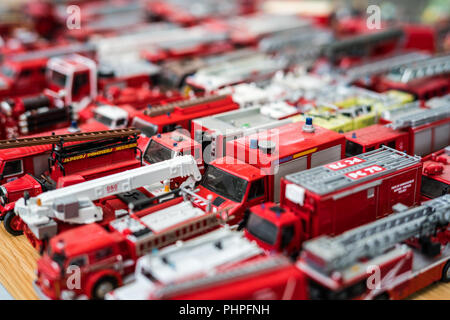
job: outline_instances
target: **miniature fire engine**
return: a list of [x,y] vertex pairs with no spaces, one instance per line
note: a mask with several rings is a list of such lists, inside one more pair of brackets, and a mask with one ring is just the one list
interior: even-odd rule
[[450,146],[447,146],[446,148],[423,158],[423,169],[421,187],[422,196],[426,199],[431,199],[450,193]]
[[421,60],[389,70],[388,74],[380,79],[376,85],[377,90],[382,91],[389,89],[396,89],[406,91],[412,93],[419,99],[429,99],[435,96],[440,96],[449,93],[450,87],[448,74],[450,71],[450,55],[442,55],[440,56],[434,56],[424,60]]
[[[315,239],[305,243],[301,258],[298,264],[300,269],[309,279],[309,294],[311,299],[400,299],[404,298],[436,281],[442,280],[446,282],[450,281],[450,254],[449,231],[448,227],[450,220],[450,196],[446,195],[429,201],[418,207],[409,209],[403,206],[398,207],[399,213],[390,216],[352,230],[333,238],[326,236]],[[379,283],[372,282],[368,279],[374,272],[376,266],[379,271]]]
[[[192,187],[195,182],[200,180],[201,176],[196,163],[191,156],[181,156],[165,161],[113,174],[100,178],[55,190],[45,192],[29,199],[22,198],[16,201],[15,212],[25,225],[23,228],[27,236],[33,243],[50,239],[61,231],[58,227],[58,222],[70,224],[88,224],[94,222],[101,222],[106,223],[118,216],[127,214],[128,206],[139,196],[139,200],[149,199],[162,194],[166,188],[160,181],[169,180],[180,177],[188,177],[180,187],[188,186]],[[119,201],[125,202],[125,207],[119,207]],[[98,203],[93,202],[103,198],[108,198]],[[133,192],[135,194],[127,194],[138,188],[144,188]],[[118,199],[111,197],[120,194]],[[62,226],[63,230],[70,227]]]
[[[202,234],[219,226],[221,221],[218,217],[222,213],[211,211],[204,211],[194,205],[191,201],[179,197],[109,222],[107,230],[96,224],[90,224],[66,231],[52,238],[49,243],[49,249],[38,262],[38,277],[36,290],[44,296],[51,299],[102,298],[110,291],[128,281],[127,277],[133,274],[137,259],[162,247],[172,244],[178,240],[185,240]],[[64,270],[71,265],[77,265],[81,267],[81,288],[70,289],[67,285],[67,280],[70,275]],[[209,201],[198,196],[190,191],[183,196],[194,197],[195,201]],[[99,263],[103,267],[91,268],[90,263],[95,264]],[[191,163],[196,165],[191,156]],[[81,257],[81,264],[77,263]],[[53,272],[58,275],[52,276]]]
[[23,95],[32,95],[41,92],[47,86],[46,71],[46,66],[49,59],[55,57],[77,53],[92,57],[95,57],[95,47],[89,44],[70,44],[72,45],[56,46],[56,47],[16,54],[5,57],[1,67],[0,80],[0,97],[4,98],[7,97]]
[[279,197],[280,179],[284,175],[320,165],[331,161],[340,160],[343,156],[343,145],[344,141],[342,135],[307,123],[298,122],[258,133],[232,141],[227,142],[227,151],[225,155],[211,162],[207,168],[203,179],[199,186],[199,195],[205,198],[211,197],[213,206],[219,209],[230,207],[229,214],[229,223],[235,223],[241,220],[246,209],[254,205],[267,201],[278,201]]
[[420,184],[422,168],[422,164],[419,157],[413,157],[387,147],[383,147],[374,151],[307,170],[289,174],[281,179],[280,206],[270,203],[258,205],[250,208],[250,213],[244,221],[245,231],[248,238],[256,241],[259,245],[267,250],[275,250],[295,255],[301,247],[302,242],[323,234],[334,235],[383,217],[392,213],[392,206],[399,203],[409,206],[418,204],[420,200]]
[[179,101],[149,108],[135,115],[132,122],[132,126],[140,129],[146,135],[150,137],[157,133],[161,133],[173,131],[178,126],[188,130],[191,126],[191,120],[232,110],[238,109],[239,105],[233,101],[231,97],[227,95],[212,95],[180,101]]
[[226,155],[226,142],[258,131],[272,128],[293,122],[295,122],[289,118],[299,113],[296,108],[284,102],[280,101],[269,104],[257,105],[248,108],[226,112],[208,117],[198,118],[192,121],[191,130],[191,135],[194,139],[202,144],[204,151],[204,160],[208,162]]
[[[109,299],[134,299],[138,300],[153,299],[166,299],[177,292],[176,287],[180,292],[192,291],[196,284],[200,287],[214,282],[215,278],[224,282],[229,279],[229,272],[237,265],[247,265],[245,261],[255,261],[253,272],[258,272],[258,264],[265,264],[261,258],[265,252],[254,243],[247,240],[242,233],[231,231],[227,226],[186,242],[168,247],[156,253],[146,255],[138,260],[135,273],[134,281],[108,294]],[[246,294],[243,292],[234,292],[237,296]],[[259,294],[255,294],[253,298],[257,299]],[[150,273],[154,277],[147,277]],[[200,294],[195,291],[194,295]]]
[[[34,137],[3,141],[3,147],[10,148],[29,148],[24,152],[32,155],[36,172],[45,171],[38,176],[27,174],[2,185],[3,204],[0,208],[0,214],[4,219],[4,225],[7,231],[14,235],[22,234],[21,222],[13,211],[17,200],[27,192],[29,196],[33,197],[50,190],[79,183],[88,180],[94,179],[117,172],[142,166],[142,160],[138,154],[138,137],[139,131],[134,129],[121,129],[111,131],[87,132],[40,137]],[[45,145],[53,145],[51,149],[41,147]],[[39,150],[39,157],[36,156],[34,150]],[[16,168],[19,168],[20,162],[16,162]],[[47,153],[51,150],[50,155]]]
[[392,123],[385,125],[378,124],[345,133],[347,141],[346,150],[347,156],[358,155],[359,153],[371,151],[383,145],[414,155],[424,156],[444,148],[450,144],[450,105],[445,105],[431,109],[420,108],[415,104],[404,109],[394,110],[390,110],[390,119]]
[[187,77],[186,82],[189,87],[196,92],[205,92],[209,93],[226,86],[250,81],[255,82],[265,80],[271,77],[278,71],[282,71],[288,69],[288,61],[281,57],[272,57],[263,53],[256,53],[250,57],[248,57],[232,60],[234,61],[220,63],[215,65],[198,70],[194,75]]
[[22,136],[34,134],[52,130],[69,126],[74,117],[71,108],[63,105],[56,99],[50,95],[46,94],[39,94],[41,95],[19,98],[7,99],[0,102],[0,139],[13,139]]
[[[53,58],[48,61],[49,87],[48,93],[63,99],[65,105],[79,103],[87,99],[88,102],[96,97],[99,90],[106,90],[110,86],[126,85],[127,86],[135,87],[150,83],[151,77],[157,73],[160,68],[147,62],[133,60],[129,61],[125,59],[113,64],[109,61],[101,63],[98,67],[96,62],[86,57],[79,55],[71,55],[62,57]],[[88,105],[86,103],[77,109],[79,110]]]

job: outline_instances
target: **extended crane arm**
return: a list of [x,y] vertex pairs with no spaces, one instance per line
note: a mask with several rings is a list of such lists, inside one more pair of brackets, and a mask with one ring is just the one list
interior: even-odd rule
[[188,177],[187,184],[192,187],[195,182],[201,180],[201,175],[193,157],[189,155],[177,157],[158,163],[118,173],[112,175],[43,193],[36,197],[27,200],[22,198],[16,202],[15,211],[27,225],[38,225],[48,223],[51,218],[56,218],[61,221],[80,224],[89,223],[102,220],[102,210],[94,205],[93,201],[109,196],[133,190],[140,187],[153,185],[162,181],[179,177]]

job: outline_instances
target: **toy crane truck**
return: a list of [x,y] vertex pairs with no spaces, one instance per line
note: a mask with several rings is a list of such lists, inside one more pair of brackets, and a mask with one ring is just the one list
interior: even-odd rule
[[314,167],[321,164],[342,159],[344,150],[344,140],[342,135],[326,129],[299,122],[286,125],[238,139],[227,143],[227,155],[211,162],[207,168],[203,179],[199,186],[199,195],[205,198],[212,197],[212,205],[219,210],[224,208],[231,207],[229,211],[229,224],[235,223],[241,220],[246,209],[257,204],[269,201],[278,201],[280,186],[280,178],[287,174]]
[[[408,209],[403,206],[396,208],[401,212],[360,227],[351,230],[336,237],[323,236],[304,243],[301,257],[298,263],[299,269],[307,276],[310,299],[402,299],[440,279],[445,282],[450,281],[450,235],[448,227],[450,220],[450,194],[426,202],[420,206]],[[379,270],[378,284],[368,278]]]
[[450,193],[450,145],[445,148],[422,159],[423,163],[423,168],[421,188],[422,197],[426,200],[435,198]]
[[280,204],[268,203],[258,205],[251,207],[243,225],[248,238],[255,241],[263,248],[286,253],[295,256],[301,248],[302,243],[306,240],[325,234],[330,235],[336,235],[353,228],[383,217],[392,213],[392,206],[399,203],[409,206],[417,205],[420,201],[420,186],[422,170],[422,164],[419,157],[414,157],[387,147],[383,147],[377,150],[307,170],[289,174],[281,179]]
[[42,247],[47,241],[58,233],[71,228],[75,225],[86,224],[97,222],[107,223],[118,216],[127,214],[129,205],[142,200],[160,196],[167,188],[160,182],[180,177],[187,177],[180,187],[190,186],[192,188],[195,182],[200,180],[201,176],[196,163],[192,156],[175,157],[175,158],[150,165],[113,174],[67,187],[45,192],[29,199],[22,198],[16,201],[15,212],[23,223],[22,228],[29,239],[36,247]]
[[[191,298],[196,299],[223,299],[231,294],[233,298],[242,297],[253,299],[282,299],[285,286],[285,276],[282,271],[277,277],[268,277],[263,280],[260,273],[266,274],[271,271],[268,264],[271,258],[264,258],[264,251],[253,242],[248,241],[240,232],[231,231],[227,226],[188,241],[167,247],[155,253],[146,255],[139,259],[136,266],[134,281],[119,288],[107,294],[106,298],[118,300],[130,299],[134,300]],[[262,284],[257,281],[246,289],[240,286],[230,289],[245,276],[261,279],[266,285],[271,286],[280,283],[277,293],[263,290]],[[212,296],[207,296],[205,291],[216,282],[224,284],[224,291],[212,290]],[[281,263],[271,266],[272,268],[290,265],[290,269],[295,269],[294,265],[286,259],[279,257],[272,257]],[[303,293],[305,282],[290,294],[284,296],[285,300],[296,298],[298,293]],[[246,268],[247,272],[237,272]],[[260,288],[262,292],[253,292]],[[302,274],[297,270],[298,276]],[[297,280],[303,279],[299,276]]]
[[[220,218],[222,212],[214,211],[204,211],[194,205],[193,201],[211,202],[198,196],[193,192],[189,192],[184,195],[136,212],[126,216],[110,221],[106,228],[102,228],[99,224],[89,224],[63,232],[50,239],[48,250],[38,262],[38,274],[35,288],[39,295],[52,299],[104,298],[105,294],[117,287],[131,280],[135,269],[136,261],[141,257],[163,247],[173,244],[179,240],[186,240],[200,235],[219,227],[222,222]],[[79,266],[81,270],[80,287],[73,289],[67,286],[70,275],[68,271],[70,266]],[[192,169],[196,164],[191,157]]]
[[450,104],[431,109],[416,108],[414,104],[402,110],[407,114],[393,116],[392,122],[386,125],[378,124],[345,133],[346,139],[346,156],[355,156],[361,153],[370,151],[385,145],[412,155],[426,156],[433,152],[437,151],[450,145]]
[[139,131],[135,129],[130,129],[77,133],[70,134],[16,139],[2,142],[4,148],[26,147],[31,149],[44,145],[53,145],[50,156],[36,158],[42,169],[46,164],[47,170],[38,176],[28,174],[2,185],[2,200],[4,204],[0,206],[0,215],[4,218],[3,222],[6,230],[13,235],[18,235],[22,233],[20,229],[20,220],[13,212],[16,200],[24,196],[25,192],[32,197],[53,189],[67,186],[141,166],[143,161],[138,154],[138,137]]

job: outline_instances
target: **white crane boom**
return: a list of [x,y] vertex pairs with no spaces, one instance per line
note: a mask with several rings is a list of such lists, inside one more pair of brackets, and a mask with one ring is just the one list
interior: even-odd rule
[[16,202],[15,211],[25,223],[31,226],[41,225],[49,222],[52,217],[64,222],[80,224],[91,223],[97,221],[101,221],[103,217],[101,208],[94,205],[93,201],[109,196],[133,190],[137,188],[158,184],[162,181],[179,177],[189,177],[181,186],[189,186],[193,187],[193,184],[201,179],[201,174],[193,157],[189,155],[177,157],[172,159],[147,166],[141,167],[70,186],[46,192],[27,200],[22,198]]

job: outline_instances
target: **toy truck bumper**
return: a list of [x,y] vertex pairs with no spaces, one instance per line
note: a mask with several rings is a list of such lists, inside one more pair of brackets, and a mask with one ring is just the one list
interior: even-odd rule
[[33,286],[33,288],[36,294],[40,300],[51,300],[48,296],[44,294],[44,293],[41,289],[37,283],[36,279],[32,284]]

